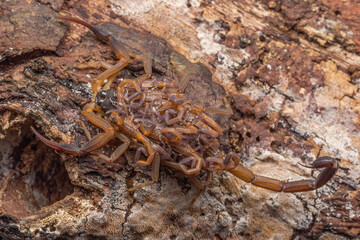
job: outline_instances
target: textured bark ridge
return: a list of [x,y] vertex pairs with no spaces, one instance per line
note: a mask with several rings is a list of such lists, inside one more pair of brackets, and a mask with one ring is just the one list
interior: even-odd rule
[[[360,5],[354,0],[337,1],[333,0],[307,1],[280,0],[218,1],[177,0],[79,1],[46,0],[34,1],[16,0],[0,2],[0,191],[0,238],[9,239],[39,238],[50,239],[89,239],[99,237],[109,239],[230,239],[350,239],[360,235],[360,22]],[[116,60],[109,46],[101,42],[83,26],[59,22],[54,18],[58,14],[74,16],[97,25],[122,41],[130,53],[152,57],[154,74],[179,78],[187,72],[197,76],[186,90],[187,97],[206,106],[231,107],[234,113],[231,117],[213,116],[225,130],[220,142],[223,152],[235,151],[241,154],[243,164],[258,174],[283,180],[307,179],[317,175],[297,164],[310,162],[318,156],[328,155],[340,159],[341,168],[332,181],[317,191],[293,194],[275,193],[245,183],[226,172],[215,174],[213,183],[202,193],[190,212],[187,208],[196,190],[182,174],[164,167],[160,171],[160,180],[157,184],[128,194],[127,189],[149,179],[149,168],[140,168],[132,161],[134,153],[131,149],[113,163],[108,163],[92,155],[77,157],[50,149],[37,139],[30,129],[33,125],[48,138],[60,142],[83,144],[87,138],[77,122],[83,119],[93,135],[99,130],[81,116],[82,107],[91,100],[92,93],[88,82],[103,70],[86,67],[104,61],[114,64]],[[119,78],[143,74],[141,62],[138,66],[130,66],[120,72]],[[103,152],[111,152],[119,143],[112,140]]]

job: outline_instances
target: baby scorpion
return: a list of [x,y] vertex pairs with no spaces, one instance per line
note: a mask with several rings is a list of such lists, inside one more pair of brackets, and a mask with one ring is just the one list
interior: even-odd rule
[[[42,142],[55,149],[79,156],[91,153],[107,161],[115,161],[126,151],[130,144],[130,139],[141,143],[135,154],[135,162],[141,166],[151,166],[151,175],[152,181],[144,183],[129,189],[131,191],[151,185],[158,181],[160,164],[184,172],[199,191],[191,202],[190,207],[204,188],[211,182],[214,171],[227,171],[246,182],[251,183],[256,186],[278,192],[300,192],[314,190],[323,186],[333,177],[338,168],[337,160],[328,156],[319,157],[309,166],[302,165],[309,168],[324,168],[315,180],[303,180],[286,182],[254,174],[250,169],[246,168],[240,164],[240,156],[233,152],[223,155],[219,148],[218,136],[223,134],[223,129],[206,113],[231,114],[228,110],[213,108],[206,108],[187,99],[183,93],[190,80],[188,75],[179,81],[165,77],[153,77],[151,59],[143,58],[145,74],[133,79],[123,79],[114,90],[111,86],[119,71],[130,63],[131,57],[140,58],[136,56],[131,56],[118,40],[109,34],[93,25],[72,17],[61,16],[57,19],[70,21],[80,24],[88,28],[102,41],[109,43],[119,62],[112,66],[106,65],[106,70],[91,81],[91,86],[94,96],[91,102],[84,107],[82,114],[92,123],[104,131],[91,138],[90,133],[84,129],[89,140],[82,148],[72,144],[62,144],[51,141],[42,136],[34,128],[30,128]],[[115,137],[123,141],[109,157],[97,151]],[[146,155],[146,159],[141,158]]]

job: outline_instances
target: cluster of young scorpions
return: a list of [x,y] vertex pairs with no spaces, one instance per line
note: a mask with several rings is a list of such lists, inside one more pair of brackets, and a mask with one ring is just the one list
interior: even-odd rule
[[[219,148],[218,136],[223,134],[223,129],[207,113],[229,114],[229,111],[215,108],[206,108],[187,99],[183,93],[190,81],[190,77],[186,76],[180,80],[176,80],[165,77],[156,77],[152,75],[152,68],[151,59],[143,58],[145,74],[133,79],[123,79],[116,88],[112,88],[113,83],[119,71],[128,65],[132,58],[127,51],[117,39],[93,25],[72,17],[60,16],[57,19],[70,21],[80,24],[88,28],[102,41],[109,43],[119,61],[114,66],[106,65],[107,70],[91,80],[91,85],[94,96],[91,102],[84,107],[82,114],[92,123],[103,130],[92,138],[88,130],[84,129],[89,140],[82,148],[72,144],[62,144],[51,141],[42,136],[34,128],[30,128],[41,141],[52,148],[76,155],[94,154],[107,161],[112,162],[118,159],[128,148],[132,140],[136,141],[142,145],[137,150],[134,159],[139,166],[151,166],[151,175],[152,181],[143,183],[128,190],[131,191],[148,186],[157,182],[159,177],[159,169],[161,164],[167,167],[181,171],[187,175],[198,191],[191,202],[190,207],[204,188],[210,183],[214,172],[227,171],[244,181],[259,187],[279,192],[300,192],[313,190],[321,187],[331,179],[338,169],[338,164],[337,160],[328,156],[319,157],[309,166],[304,166],[310,168],[324,168],[315,180],[303,180],[286,182],[254,174],[251,170],[241,165],[239,155],[233,152],[228,152],[225,156]],[[123,143],[109,156],[97,151],[115,137]]]

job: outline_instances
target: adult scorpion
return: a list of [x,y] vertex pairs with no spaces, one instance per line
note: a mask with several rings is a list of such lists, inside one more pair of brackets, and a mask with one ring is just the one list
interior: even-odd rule
[[[106,32],[84,21],[72,17],[58,16],[58,20],[66,20],[80,24],[91,30],[100,40],[109,43],[119,62],[112,66],[104,63],[106,70],[91,81],[91,87],[94,94],[92,101],[85,106],[82,113],[90,122],[103,130],[92,138],[88,130],[83,126],[85,133],[89,140],[84,146],[80,147],[73,144],[62,144],[51,141],[41,135],[32,127],[30,128],[42,142],[55,149],[79,156],[91,153],[109,162],[115,161],[126,151],[132,139],[142,144],[137,150],[135,156],[136,163],[141,166],[151,166],[151,176],[153,180],[128,189],[131,191],[151,185],[158,181],[160,164],[184,172],[199,191],[191,202],[190,207],[204,188],[210,183],[214,172],[219,171],[227,171],[244,181],[259,187],[279,192],[301,192],[314,190],[323,186],[331,179],[339,168],[337,160],[328,156],[319,157],[310,165],[301,165],[308,168],[324,168],[315,180],[303,180],[286,182],[254,174],[251,170],[240,164],[240,156],[234,152],[230,152],[224,156],[219,147],[218,136],[223,134],[223,129],[207,113],[231,114],[228,110],[213,108],[206,108],[187,99],[183,93],[191,78],[187,75],[180,80],[176,80],[165,77],[156,77],[152,75],[152,66],[150,58],[143,57],[144,69],[145,74],[133,79],[123,79],[115,89],[111,87],[119,71],[128,65],[132,58],[140,58],[136,56],[131,56],[118,40]],[[97,151],[115,137],[122,142],[109,157]]]

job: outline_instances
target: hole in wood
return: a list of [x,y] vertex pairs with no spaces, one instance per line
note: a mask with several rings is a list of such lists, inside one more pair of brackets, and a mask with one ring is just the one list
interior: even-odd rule
[[[1,111],[0,116],[8,115],[9,117],[0,119],[2,126],[0,132],[0,210],[10,215],[20,218],[28,216],[38,211],[44,207],[49,206],[62,199],[73,192],[73,188],[64,165],[54,151],[49,151],[49,148],[37,139],[30,129],[35,123],[22,115],[13,112]],[[9,127],[4,127],[7,123]]]

